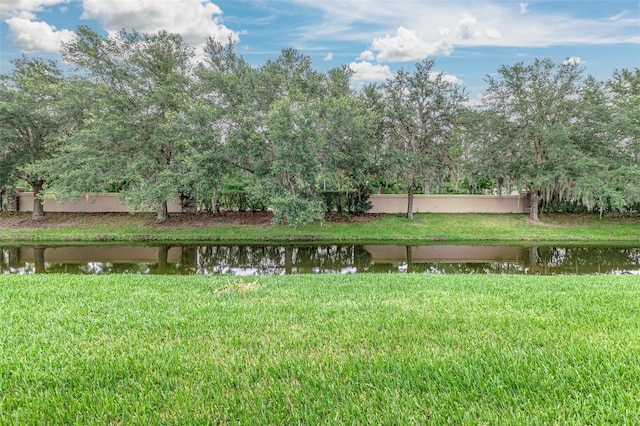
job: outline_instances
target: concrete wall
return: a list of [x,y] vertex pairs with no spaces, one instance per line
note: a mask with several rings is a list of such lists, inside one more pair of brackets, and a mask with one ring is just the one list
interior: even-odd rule
[[[130,212],[132,211],[126,202],[122,202],[117,193],[104,193],[102,194],[87,194],[78,198],[75,202],[59,202],[49,199],[44,201],[44,212],[83,212],[87,213],[104,212]],[[19,211],[28,212],[33,212],[33,200],[34,196],[32,192],[21,192],[19,195]],[[176,195],[175,200],[168,203],[168,209],[169,213],[177,213],[182,211],[179,195]]]
[[[414,213],[522,213],[526,212],[524,197],[515,195],[504,196],[480,195],[449,195],[419,194],[414,196]],[[45,200],[44,207],[44,212],[132,212],[127,203],[120,200],[118,193],[105,193],[103,194],[88,194],[80,197],[74,202],[58,202],[54,200]],[[369,213],[405,213],[407,206],[407,195],[383,194],[385,195],[371,195],[370,200],[373,206]],[[20,192],[18,196],[19,200],[19,211],[28,212],[33,211],[33,192]],[[178,194],[174,201],[167,204],[169,213],[177,213],[183,211]]]
[[[503,196],[483,195],[453,195],[419,194],[414,196],[413,209],[414,213],[525,213],[524,197],[516,195]],[[370,200],[373,206],[369,213],[407,213],[407,195],[384,194],[382,195],[371,195]]]

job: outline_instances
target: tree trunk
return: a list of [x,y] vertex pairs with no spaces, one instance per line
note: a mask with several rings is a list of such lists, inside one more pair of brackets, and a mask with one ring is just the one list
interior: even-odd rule
[[162,201],[160,206],[157,212],[157,221],[159,222],[163,222],[167,221],[169,217],[168,212],[167,202],[166,201]]
[[188,246],[183,246],[181,250],[181,261],[180,263],[181,269],[189,271],[197,271],[198,255],[198,250],[196,246],[190,245]]
[[45,253],[45,247],[39,247],[37,246],[33,248],[34,252],[34,260],[35,272],[38,273],[44,273],[46,272],[44,251]]
[[19,210],[19,199],[18,194],[16,190],[12,188],[7,191],[7,196],[6,194],[7,202],[7,211],[10,212],[18,212]]
[[534,222],[540,222],[538,214],[539,208],[539,199],[538,190],[534,189],[530,191],[531,197],[530,216],[529,216],[531,221]]
[[25,248],[19,249],[20,248],[13,246],[15,247],[8,247],[7,252],[8,250],[8,264],[10,268],[18,268],[20,265],[20,250],[26,250]]
[[539,270],[538,259],[538,248],[537,246],[533,246],[529,248],[529,274],[534,274],[532,275],[538,274]]
[[39,178],[31,182],[30,183],[33,189],[34,195],[32,220],[39,220],[44,218],[44,212],[43,203],[41,197],[42,191],[43,193],[44,180]]
[[292,274],[293,266],[293,251],[291,246],[287,245],[285,247],[285,274],[290,275],[288,274]]
[[407,212],[407,217],[409,220],[413,220],[413,200],[414,196],[413,191],[413,185],[411,184],[409,185],[408,186],[407,195],[408,199]]
[[162,245],[158,247],[158,262],[157,273],[160,274],[166,274],[167,272],[168,260],[168,253],[169,247],[166,245]]

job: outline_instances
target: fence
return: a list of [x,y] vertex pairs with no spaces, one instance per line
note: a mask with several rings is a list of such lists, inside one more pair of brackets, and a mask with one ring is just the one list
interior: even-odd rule
[[[523,213],[527,211],[525,196],[513,195],[498,196],[488,195],[453,195],[419,194],[414,196],[413,208],[415,213]],[[59,202],[49,199],[44,201],[44,212],[130,212],[131,209],[127,203],[122,201],[117,193],[104,193],[102,194],[87,194],[78,198],[75,202]],[[407,195],[383,194],[379,195],[371,195],[370,200],[373,206],[369,213],[405,213],[407,208]],[[33,208],[33,192],[19,192],[18,197],[18,211],[31,212]],[[167,204],[169,213],[178,213],[183,211],[180,196],[176,195],[175,200]]]
[[[459,195],[443,194],[414,194],[413,207],[414,213],[522,213],[526,212],[525,196],[515,195],[506,195],[502,196],[492,195],[473,195],[463,194]],[[407,194],[398,195],[382,194],[370,196],[370,200],[373,206],[369,213],[405,213],[407,209]]]
[[[106,212],[131,212],[132,210],[126,201],[122,201],[119,194],[115,193],[103,193],[99,194],[86,194],[78,198],[73,202],[60,202],[50,199],[44,200],[44,212],[81,212],[85,213]],[[24,212],[32,212],[34,196],[32,192],[20,192],[18,195],[18,210]],[[167,203],[168,213],[175,213],[182,212],[182,206],[180,200],[180,196],[176,195],[174,201]]]

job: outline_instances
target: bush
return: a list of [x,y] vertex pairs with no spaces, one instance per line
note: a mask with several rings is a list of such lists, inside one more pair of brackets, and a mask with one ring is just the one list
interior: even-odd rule
[[291,194],[285,194],[273,197],[271,201],[271,207],[273,212],[275,224],[287,224],[295,227],[308,224],[317,221],[323,220],[325,208],[322,201],[304,198],[302,196]]
[[589,212],[589,209],[582,203],[576,200],[561,200],[559,197],[555,196],[549,200],[543,203],[541,210],[547,213],[575,214],[584,214]]
[[243,190],[225,190],[218,193],[215,207],[217,211],[238,211],[242,212],[249,211],[254,212],[266,210],[266,206],[262,200],[249,191]]
[[359,215],[364,214],[372,208],[372,205],[369,199],[372,190],[368,186],[353,190],[342,191],[332,190],[321,191],[320,196],[326,208],[326,213],[335,212],[342,213],[346,211],[351,214]]

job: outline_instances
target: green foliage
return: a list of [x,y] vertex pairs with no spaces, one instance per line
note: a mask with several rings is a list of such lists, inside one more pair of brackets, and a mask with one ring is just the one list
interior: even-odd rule
[[386,140],[390,145],[392,171],[404,181],[409,195],[409,205],[406,213],[410,220],[413,216],[412,207],[413,189],[415,185],[423,186],[426,192],[439,188],[455,168],[452,158],[452,140],[455,136],[463,108],[463,104],[467,99],[467,93],[461,86],[446,79],[443,73],[434,72],[435,61],[428,59],[416,64],[413,73],[401,70],[384,85],[385,101],[386,106],[384,128]]
[[238,211],[242,212],[249,211],[254,212],[267,210],[261,199],[256,199],[250,191],[241,189],[239,190],[224,190],[217,193],[216,203],[215,207],[217,211]]
[[0,187],[15,185],[18,180],[24,180],[32,187],[35,194],[32,218],[39,219],[44,215],[42,200],[44,188],[56,177],[51,168],[47,166],[47,160],[58,155],[61,145],[59,135],[71,125],[62,106],[66,85],[65,79],[56,62],[37,59],[23,58],[12,61],[13,67],[11,74],[0,76]]
[[606,124],[609,120],[601,86],[593,79],[584,77],[582,67],[569,61],[559,65],[548,59],[536,60],[529,64],[519,63],[512,66],[501,66],[496,77],[488,76],[489,88],[482,96],[483,104],[479,116],[473,121],[479,134],[473,149],[480,178],[508,184],[514,183],[520,188],[526,188],[532,195],[531,220],[538,220],[538,196],[545,200],[558,199],[579,200],[590,208],[606,198],[610,198],[613,194],[598,190],[604,188],[614,166],[611,162],[609,134]]
[[610,93],[609,105],[611,109],[611,133],[615,146],[616,161],[612,166],[610,176],[618,181],[619,195],[624,200],[625,206],[640,202],[640,187],[637,183],[640,175],[640,67],[632,70],[624,69],[616,71],[606,85]]
[[366,213],[373,207],[369,199],[371,192],[369,187],[356,190],[336,191],[338,190],[325,190],[319,191],[327,212],[331,212],[334,211],[340,213],[347,212],[351,214],[361,215]]
[[369,192],[412,193],[505,193],[528,190],[546,202],[544,209],[592,209],[600,212],[629,210],[640,201],[640,116],[640,70],[618,70],[607,83],[583,76],[583,69],[574,63],[557,64],[547,59],[501,67],[496,75],[488,77],[489,86],[478,108],[465,107],[466,90],[436,71],[433,60],[419,61],[411,71],[402,70],[383,85],[368,85],[357,91],[350,87],[351,70],[345,65],[321,74],[312,67],[311,58],[293,49],[284,49],[278,57],[260,66],[251,66],[235,50],[234,43],[207,39],[204,62],[198,64],[193,50],[178,35],[161,31],[151,34],[123,31],[105,37],[81,26],[75,39],[64,45],[63,60],[79,69],[66,77],[54,62],[24,58],[14,62],[14,70],[0,80],[0,188],[22,180],[40,192],[61,200],[72,199],[82,193],[115,189],[135,208],[154,207],[163,221],[166,202],[178,193],[197,202],[199,210],[250,210],[275,209],[279,221],[302,224],[319,217],[318,208],[361,214],[370,209]]
[[36,163],[52,154],[56,148],[53,137],[60,127],[60,117],[56,116],[55,104],[60,98],[59,90],[62,82],[62,74],[55,62],[36,59],[23,58],[12,61],[14,67],[12,73],[0,76],[0,148],[4,179],[0,184],[6,184],[8,180],[21,178],[30,181],[38,171],[28,169],[35,167]]
[[125,181],[122,194],[134,208],[150,206],[158,210],[158,220],[166,220],[166,202],[174,197],[175,193],[189,188],[193,164],[193,154],[197,152],[192,131],[199,123],[198,107],[202,104],[195,101],[191,82],[193,51],[184,44],[180,36],[163,31],[153,34],[121,31],[115,35],[102,37],[86,27],[80,27],[76,38],[63,46],[63,59],[85,70],[92,79],[87,85],[94,83],[96,98],[88,115],[67,139],[68,147],[65,152],[55,163],[60,173],[57,191],[63,196],[74,196],[77,191],[88,191]]
[[[326,96],[316,107],[320,112],[316,126],[319,137],[318,144],[320,149],[318,153],[323,183],[323,188],[332,188],[339,191],[345,188],[355,188],[368,186],[370,182],[379,172],[379,160],[378,156],[382,155],[381,151],[382,140],[380,136],[378,127],[381,117],[377,111],[370,106],[364,96],[354,96],[345,89],[341,91],[334,87],[335,81],[328,81],[328,94],[336,93],[335,96]],[[331,76],[339,82],[348,76],[340,70],[333,70]]]
[[275,195],[271,197],[270,206],[274,216],[274,224],[285,224],[297,227],[314,222],[323,220],[325,209],[323,203],[319,200],[305,198],[299,195],[289,193],[285,193],[280,195]]

